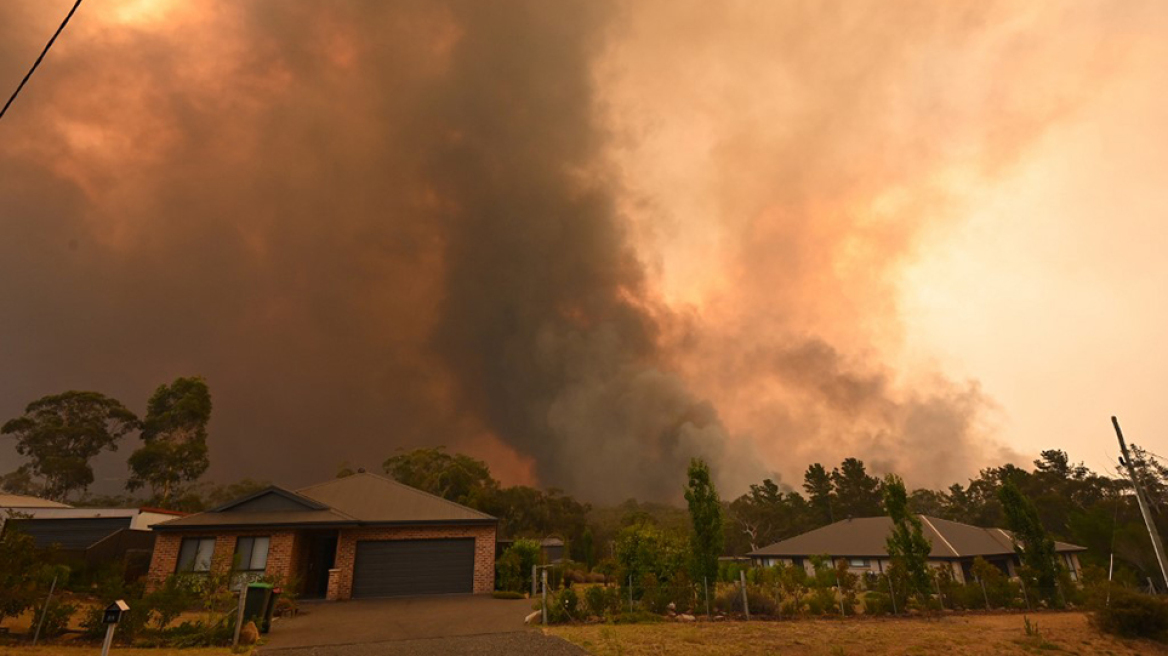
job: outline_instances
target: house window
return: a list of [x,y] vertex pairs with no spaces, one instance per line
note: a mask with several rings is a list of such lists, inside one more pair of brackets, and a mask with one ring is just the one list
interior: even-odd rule
[[177,572],[206,572],[210,571],[215,542],[215,538],[184,538],[181,543],[178,560]]
[[870,563],[869,559],[863,558],[850,558],[849,561],[849,567],[854,568],[870,568]]
[[234,562],[238,571],[260,572],[265,571],[270,543],[270,537],[264,536],[262,537],[242,537],[237,539]]

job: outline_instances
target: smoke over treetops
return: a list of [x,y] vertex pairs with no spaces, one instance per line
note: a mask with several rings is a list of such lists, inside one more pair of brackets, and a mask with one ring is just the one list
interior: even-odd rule
[[[930,367],[902,367],[905,346],[897,298],[900,269],[960,216],[978,182],[999,176],[1092,92],[1123,51],[1095,12],[970,3],[601,3],[595,2],[199,3],[127,1],[84,5],[0,127],[0,371],[0,408],[6,418],[40,395],[70,388],[100,389],[136,408],[154,386],[180,375],[203,374],[215,395],[211,475],[305,482],[329,476],[343,459],[374,468],[397,448],[441,444],[485,458],[504,479],[555,486],[596,501],[676,498],[690,456],[708,458],[728,495],[765,476],[797,478],[807,463],[857,455],[878,471],[897,471],[918,486],[947,483],[1011,454],[990,437],[995,410],[976,383],[952,380]],[[68,7],[32,0],[0,7],[0,81],[14,85]],[[1037,29],[1051,19],[1064,23],[1059,33]],[[1087,40],[1092,51],[1068,49],[1071,39]]]

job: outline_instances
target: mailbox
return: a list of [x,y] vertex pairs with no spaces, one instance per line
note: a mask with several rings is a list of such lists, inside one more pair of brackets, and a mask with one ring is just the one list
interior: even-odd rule
[[129,607],[124,600],[117,600],[105,609],[103,615],[103,624],[108,625],[118,624],[123,613],[129,610]]

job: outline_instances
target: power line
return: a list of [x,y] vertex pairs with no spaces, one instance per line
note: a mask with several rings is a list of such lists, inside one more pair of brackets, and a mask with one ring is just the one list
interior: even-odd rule
[[76,0],[73,6],[48,42],[43,50],[11,96],[0,111],[0,118],[2,118],[8,109],[30,78],[75,12],[83,0]]

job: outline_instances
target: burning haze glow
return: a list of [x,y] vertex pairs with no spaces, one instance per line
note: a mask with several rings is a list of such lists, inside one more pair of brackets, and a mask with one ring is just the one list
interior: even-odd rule
[[[807,464],[860,456],[876,473],[899,472],[914,486],[944,486],[1006,461],[1021,463],[1054,446],[1100,470],[1111,450],[1108,415],[1119,414],[1135,441],[1157,451],[1168,365],[1158,332],[1166,318],[1168,174],[1168,6],[1161,2],[425,2],[198,2],[114,0],[85,4],[0,126],[0,414],[9,418],[38,396],[71,388],[103,390],[139,410],[153,387],[181,375],[202,374],[215,394],[211,474],[222,481],[249,475],[294,485],[329,477],[342,460],[372,468],[399,448],[441,444],[485,459],[502,480],[558,487],[590,500],[677,499],[689,457],[707,457],[730,497],[767,475],[796,486]],[[0,83],[14,86],[71,3],[24,0],[0,5]],[[104,475],[116,481],[122,461],[108,461]],[[17,463],[5,448],[1,469]]]

